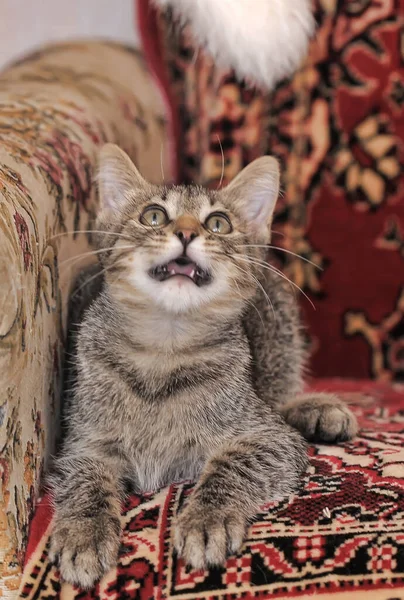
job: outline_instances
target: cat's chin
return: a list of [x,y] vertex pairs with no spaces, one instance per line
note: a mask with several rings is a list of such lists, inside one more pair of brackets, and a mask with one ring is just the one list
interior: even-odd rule
[[198,285],[189,277],[182,275],[174,275],[161,282],[152,281],[154,285],[153,302],[154,304],[172,314],[183,314],[188,312],[192,312],[195,308],[201,308],[209,303],[211,299],[210,289],[210,285]]
[[229,290],[228,282],[225,276],[221,278],[216,276],[210,275],[209,282],[203,285],[198,285],[189,277],[182,275],[175,275],[170,277],[163,281],[159,281],[151,277],[148,270],[141,275],[137,273],[132,281],[136,289],[147,301],[150,311],[156,310],[175,315],[184,315],[195,311],[202,312],[209,311],[209,307],[222,298],[228,296]]

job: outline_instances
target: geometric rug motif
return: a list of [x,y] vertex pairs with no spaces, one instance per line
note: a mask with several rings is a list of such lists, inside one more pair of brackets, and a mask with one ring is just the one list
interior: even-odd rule
[[52,515],[50,500],[46,495],[39,503],[32,524],[20,598],[56,600],[167,600],[207,600],[312,598],[314,594],[324,600],[332,596],[333,600],[404,600],[404,386],[392,386],[371,382],[332,381],[313,383],[312,388],[342,391],[353,406],[360,423],[360,433],[353,441],[339,445],[318,445],[310,447],[310,464],[303,489],[294,498],[264,505],[249,530],[244,546],[238,555],[229,557],[224,568],[201,571],[188,571],[173,551],[173,526],[175,517],[193,488],[191,484],[180,484],[141,496],[131,496],[122,507],[122,544],[118,564],[91,592],[84,592],[60,583],[58,570],[48,562],[48,544]]

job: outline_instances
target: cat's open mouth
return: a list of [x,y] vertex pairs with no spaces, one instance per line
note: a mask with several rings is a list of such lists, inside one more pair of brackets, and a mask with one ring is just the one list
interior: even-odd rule
[[166,264],[160,265],[154,268],[149,272],[150,276],[159,281],[164,281],[173,277],[178,276],[186,277],[193,281],[198,286],[205,285],[211,281],[211,274],[196,263],[192,261],[186,256],[182,256]]

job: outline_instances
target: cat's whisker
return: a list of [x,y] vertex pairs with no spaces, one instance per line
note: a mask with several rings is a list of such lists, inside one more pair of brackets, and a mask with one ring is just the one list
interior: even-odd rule
[[85,280],[82,285],[81,285],[71,294],[70,299],[71,300],[77,296],[87,285],[98,277],[102,275],[109,268],[111,268],[111,266],[104,269],[99,272]]
[[[257,266],[261,268],[265,268],[273,272],[278,274],[282,274],[287,281],[291,284],[298,285],[288,279],[286,275],[276,267],[265,260],[260,259],[246,254],[236,255],[236,258],[248,262]],[[299,287],[299,289],[303,294],[303,292]]]
[[243,255],[243,257],[238,256],[237,258],[246,262],[250,264],[254,265],[260,269],[266,269],[275,274],[280,276],[288,282],[291,286],[292,291],[296,299],[296,287],[301,291],[303,295],[305,295],[303,291],[293,282],[286,277],[288,276],[285,275],[275,267],[273,265],[269,265],[267,262],[251,257],[247,255]]
[[90,283],[97,278],[103,275],[110,270],[115,267],[116,267],[116,262],[102,269],[94,275],[85,280],[82,285],[79,286],[71,295],[71,299],[75,297],[78,293]]
[[118,232],[109,232],[101,230],[91,229],[86,230],[73,230],[56,234],[50,237],[49,239],[52,240],[59,237],[69,235],[83,233],[91,234],[98,233],[105,235],[110,235],[114,236],[118,238],[125,239],[129,241],[134,241],[130,237]]
[[241,244],[236,247],[257,248],[264,248],[276,250],[292,255],[296,257],[322,271],[322,267],[318,265],[312,261],[294,252],[284,248],[272,245],[245,244]]
[[225,165],[224,158],[224,154],[222,144],[220,138],[218,134],[216,134],[220,146],[222,161],[222,167],[221,176],[217,189],[220,189],[221,186],[223,181],[224,175]]
[[[264,327],[264,324],[262,320],[262,318],[256,306],[242,294],[236,278],[231,275],[230,270],[227,265],[223,265],[229,277],[233,282],[237,288],[237,290],[232,290],[240,297],[243,302],[246,302],[254,307],[261,319],[263,325]],[[237,265],[233,265],[236,267],[237,269]]]
[[267,300],[268,304],[271,308],[273,313],[274,319],[276,321],[276,317],[274,308],[273,304],[264,288],[261,283],[251,272],[249,273],[239,265],[234,264],[235,267],[244,274],[251,277],[256,283],[259,286]]
[[247,299],[241,294],[237,281],[233,278],[232,278],[238,290],[236,293],[240,296],[241,299],[249,305],[252,306],[258,315],[261,321],[263,328],[265,328],[265,325],[262,316],[260,312],[252,300]]
[[313,308],[315,310],[317,310],[313,302],[308,296],[296,283],[291,280],[283,273],[275,267],[263,261],[249,257],[246,255],[242,257],[237,254],[236,258],[250,264],[255,264],[257,267],[264,268],[276,274],[282,278],[302,293],[302,295],[306,298]]
[[[269,268],[274,274],[276,274],[289,283],[294,289],[299,291],[306,299],[314,310],[317,311],[316,307],[314,303],[306,293],[292,280],[287,277],[283,272],[272,265]],[[268,269],[268,264],[263,266],[263,267]]]
[[153,240],[155,239],[155,236],[154,236],[150,234],[150,227],[157,236],[157,231],[153,226],[153,225],[146,226],[142,223],[139,221],[140,226],[145,230],[147,237],[148,237]]
[[256,312],[258,315],[261,321],[262,326],[265,327],[265,325],[261,314],[254,303],[250,300],[246,299],[241,293],[239,290],[238,285],[235,279],[231,278],[237,287],[239,291],[233,290],[239,297],[240,297],[242,301],[253,307]]
[[253,275],[252,276],[253,278],[262,291],[266,298],[271,308],[273,315],[275,321],[276,321],[276,317],[275,310],[273,304],[264,288],[257,278]]
[[161,142],[160,155],[160,163],[162,179],[163,183],[165,183],[164,169],[163,162],[163,158],[164,142]]
[[248,305],[252,306],[258,315],[260,319],[261,323],[264,329],[265,325],[262,316],[255,304],[251,301],[249,300],[247,301]]
[[96,255],[113,250],[114,248],[125,249],[129,249],[129,248],[133,249],[136,247],[132,244],[131,246],[113,246],[96,250],[88,251],[72,257],[67,258],[59,263],[59,266],[62,266],[70,262],[75,262],[81,259],[92,255]]

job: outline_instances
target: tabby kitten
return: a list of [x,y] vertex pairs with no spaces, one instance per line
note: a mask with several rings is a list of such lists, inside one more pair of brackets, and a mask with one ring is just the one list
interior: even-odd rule
[[352,437],[357,427],[353,415],[337,398],[322,394],[301,395],[304,354],[297,309],[293,297],[281,276],[263,266],[279,184],[279,171],[276,159],[264,156],[248,166],[223,191],[210,191],[194,186],[159,187],[145,181],[125,153],[112,144],[101,149],[98,180],[101,205],[96,234],[104,280],[98,295],[85,313],[77,338],[77,381],[71,401],[68,434],[51,479],[56,507],[50,555],[59,562],[62,579],[87,589],[116,564],[120,540],[120,506],[128,479],[138,491],[154,490],[175,481],[198,480],[195,489],[176,522],[175,547],[188,565],[197,568],[223,564],[228,553],[239,552],[249,520],[263,503],[288,496],[296,490],[307,465],[305,437],[310,440],[334,442]]

